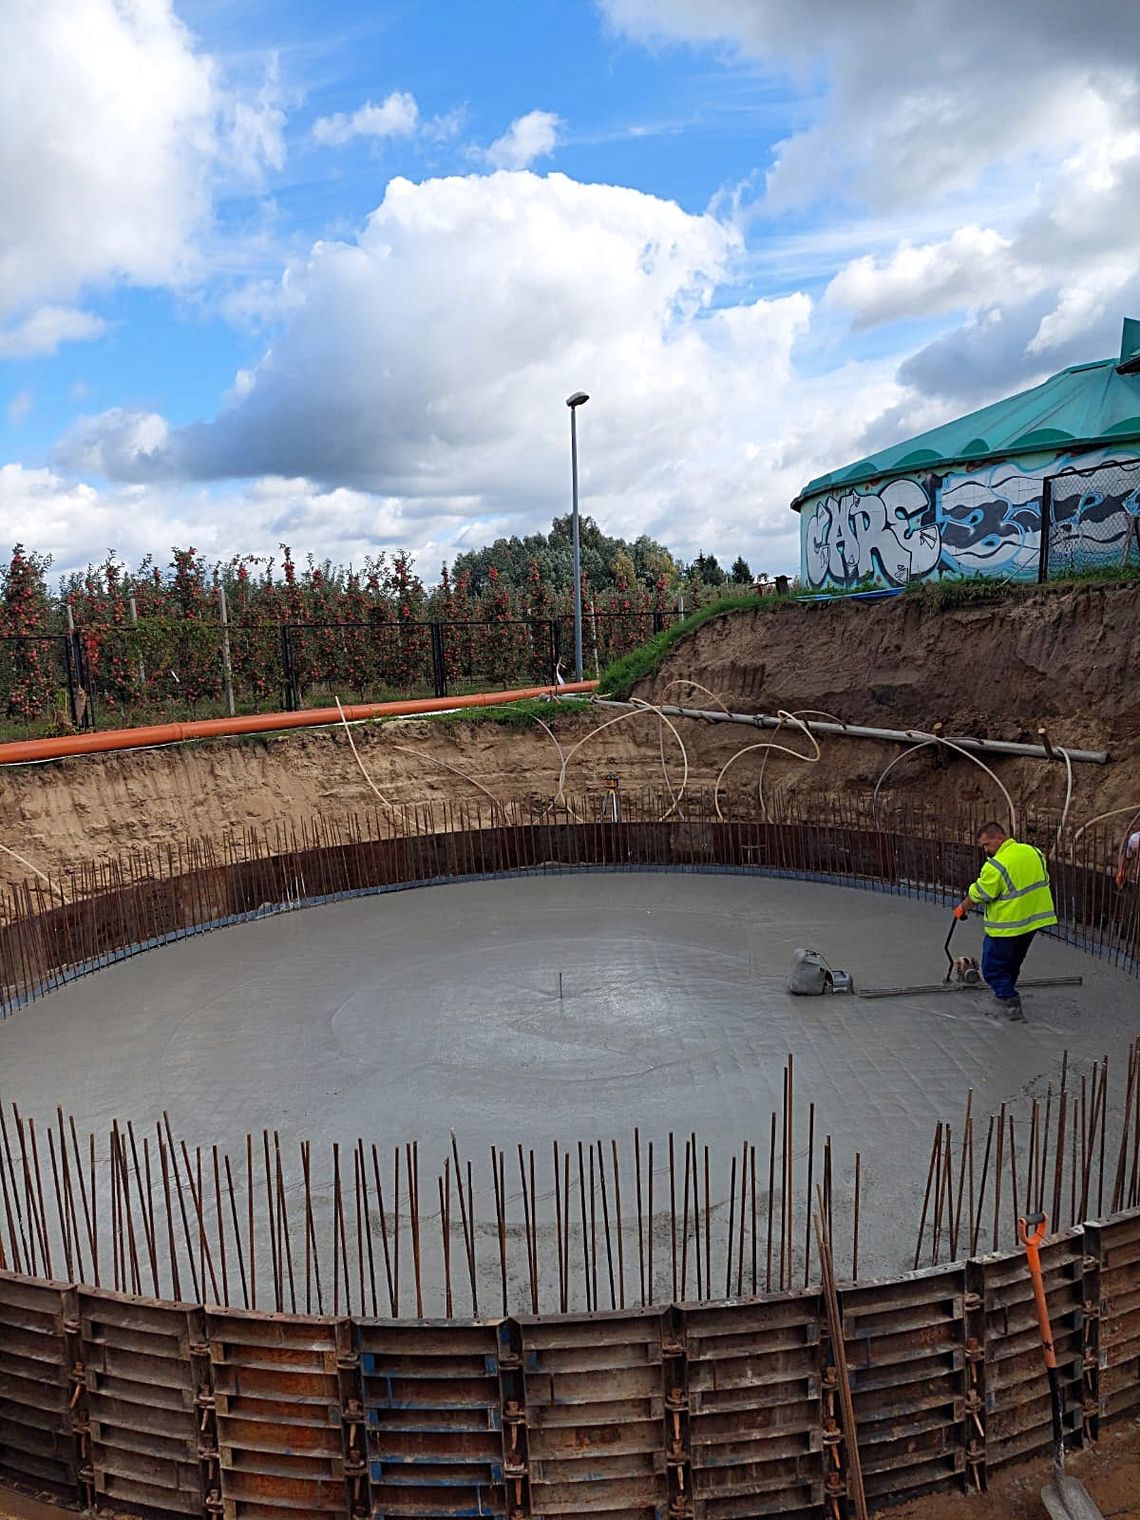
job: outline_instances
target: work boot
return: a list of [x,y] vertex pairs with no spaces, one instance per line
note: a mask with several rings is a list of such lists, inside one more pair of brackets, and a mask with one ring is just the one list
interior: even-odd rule
[[1007,1020],[1011,1022],[1024,1022],[1025,1018],[1019,994],[1009,999],[999,999],[1001,1010]]

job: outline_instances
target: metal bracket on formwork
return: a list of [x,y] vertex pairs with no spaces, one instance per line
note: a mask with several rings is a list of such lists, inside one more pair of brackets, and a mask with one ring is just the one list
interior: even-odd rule
[[84,1356],[78,1294],[76,1288],[67,1288],[63,1294],[63,1315],[62,1326],[69,1369],[68,1398],[68,1413],[75,1446],[76,1478],[81,1509],[93,1509],[96,1497],[87,1396],[88,1383]]
[[673,1307],[663,1311],[660,1334],[662,1365],[664,1457],[668,1497],[668,1510],[671,1520],[687,1520],[693,1513],[692,1474],[687,1344],[683,1311]]
[[342,1431],[342,1467],[348,1513],[355,1520],[365,1520],[372,1512],[367,1442],[366,1413],[360,1353],[356,1340],[358,1329],[351,1320],[339,1320],[335,1328],[336,1354],[335,1360]]
[[1103,1408],[1100,1386],[1101,1356],[1101,1250],[1100,1227],[1095,1224],[1086,1224],[1084,1228],[1084,1255],[1082,1263],[1083,1302],[1082,1307],[1082,1432],[1085,1443],[1099,1440],[1099,1426]]
[[200,1473],[203,1512],[207,1517],[222,1513],[220,1457],[212,1366],[203,1310],[193,1308],[186,1313],[186,1351],[189,1359],[193,1384],[197,1391],[195,1397],[198,1465]]
[[984,1280],[979,1265],[971,1260],[966,1263],[966,1289],[962,1297],[963,1345],[962,1361],[963,1413],[959,1438],[963,1447],[967,1485],[979,1493],[989,1488],[986,1461],[986,1431],[987,1403],[985,1349],[986,1343],[986,1326]]
[[529,1478],[529,1454],[525,1380],[523,1366],[521,1329],[515,1320],[505,1319],[497,1327],[498,1348],[496,1360],[498,1373],[503,1456],[502,1472],[509,1520],[522,1520],[531,1514]]

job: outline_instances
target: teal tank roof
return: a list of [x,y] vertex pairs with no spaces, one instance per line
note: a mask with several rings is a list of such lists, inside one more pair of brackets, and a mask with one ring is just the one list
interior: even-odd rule
[[810,481],[791,504],[797,512],[806,498],[821,492],[854,486],[868,480],[979,464],[1015,455],[1111,445],[1140,439],[1140,318],[1124,320],[1120,357],[1069,367],[1037,386],[1004,399]]

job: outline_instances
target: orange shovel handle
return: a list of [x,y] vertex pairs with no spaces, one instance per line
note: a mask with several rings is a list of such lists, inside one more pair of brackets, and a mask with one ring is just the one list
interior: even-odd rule
[[1046,1367],[1055,1370],[1057,1366],[1044,1288],[1039,1249],[1047,1234],[1047,1216],[1042,1213],[1018,1220],[1019,1239],[1025,1248],[1033,1290]]

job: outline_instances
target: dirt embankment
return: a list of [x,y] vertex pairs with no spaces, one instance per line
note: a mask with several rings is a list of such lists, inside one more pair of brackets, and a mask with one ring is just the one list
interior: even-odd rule
[[[838,602],[732,614],[707,623],[676,647],[657,678],[641,683],[634,694],[651,701],[713,706],[701,693],[674,682],[699,681],[735,711],[819,709],[852,724],[926,730],[941,721],[945,733],[1035,742],[1041,725],[1056,744],[1110,752],[1108,766],[1075,765],[1072,812],[1075,821],[1140,799],[1140,591],[1131,586],[1042,592],[985,605],[938,611],[914,597],[876,603]],[[811,767],[771,753],[767,772],[786,795],[851,795],[872,786],[901,746],[858,740],[823,739],[821,764]],[[893,769],[884,795],[981,803],[999,794],[983,772],[969,761],[928,749]],[[1064,764],[986,757],[1013,795],[1046,810],[1060,809],[1066,796]],[[788,740],[796,748],[807,749],[802,737]]]
[[[677,645],[660,675],[637,693],[653,701],[713,706],[708,697],[674,682],[700,681],[735,711],[819,708],[844,720],[884,727],[927,728],[940,719],[947,732],[1033,740],[1041,723],[1058,743],[1111,751],[1108,766],[1075,765],[1071,818],[1077,823],[1107,809],[1140,802],[1140,593],[1123,588],[1056,592],[962,610],[931,612],[911,599],[733,613],[714,620]],[[321,814],[337,818],[377,803],[340,729],[95,756],[0,772],[0,842],[51,874],[79,862],[206,833],[216,838]],[[480,721],[418,721],[353,730],[363,764],[385,801],[400,805],[442,800],[548,802],[557,790],[560,756],[548,733]],[[865,798],[902,747],[895,743],[825,738],[816,765],[760,748],[733,760],[742,749],[772,740],[809,753],[804,735],[679,720],[692,789],[710,791],[721,777],[721,799],[755,808],[759,783],[766,802],[802,811],[829,797]],[[600,796],[606,776],[617,775],[625,791],[663,787],[663,756],[675,788],[683,769],[675,737],[646,714],[600,729],[615,709],[552,713],[550,721],[567,762],[567,790]],[[883,796],[996,809],[1001,797],[991,780],[972,762],[926,750],[894,767],[884,785]],[[992,766],[1015,797],[1055,812],[1065,799],[1065,767],[1055,762],[994,758]],[[0,881],[27,875],[18,862],[0,852]]]

